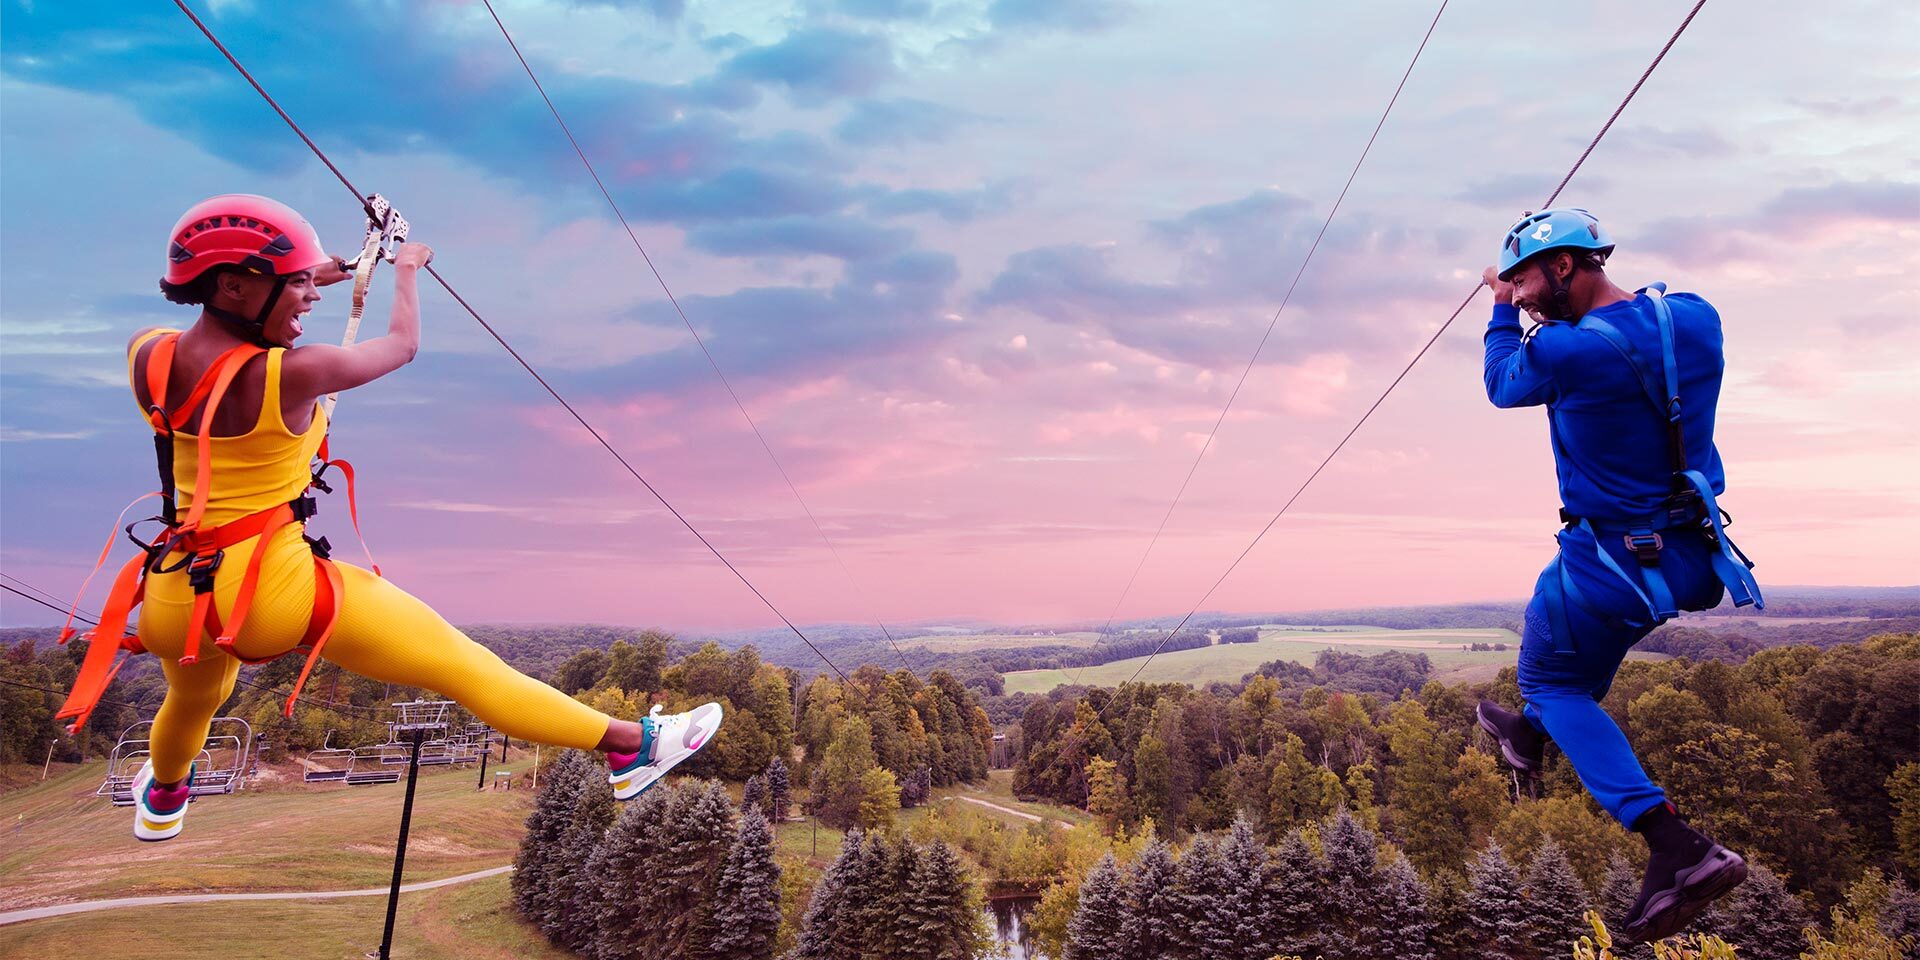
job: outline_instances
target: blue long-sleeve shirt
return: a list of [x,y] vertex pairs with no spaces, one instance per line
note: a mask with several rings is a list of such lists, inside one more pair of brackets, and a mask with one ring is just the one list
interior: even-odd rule
[[[1518,309],[1509,304],[1496,304],[1485,335],[1484,379],[1489,399],[1499,408],[1544,405],[1548,408],[1561,500],[1568,512],[1595,520],[1631,521],[1655,513],[1672,491],[1667,419],[1651,403],[1630,363],[1603,336],[1570,323],[1547,323],[1525,338]],[[1725,491],[1724,470],[1712,436],[1724,365],[1720,317],[1712,306],[1696,295],[1676,292],[1665,297],[1673,316],[1687,466],[1703,472],[1717,496]],[[1644,294],[1590,312],[1619,330],[1660,383],[1662,349],[1657,317],[1650,299]]]

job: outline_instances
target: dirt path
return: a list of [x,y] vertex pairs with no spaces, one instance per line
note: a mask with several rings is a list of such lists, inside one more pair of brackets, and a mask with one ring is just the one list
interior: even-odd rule
[[[995,803],[988,803],[977,797],[962,797],[962,795],[954,795],[954,799],[968,803],[976,803],[994,810],[999,810],[1004,814],[1013,814],[1022,820],[1032,820],[1037,824],[1044,824],[1046,818],[1020,810],[1015,810],[1010,806],[1001,806]],[[0,914],[0,924],[6,923],[6,914]]]
[[[135,897],[76,902],[0,913],[0,926],[34,920],[80,913],[129,907],[226,901],[294,900],[321,899],[387,895],[388,887],[343,891],[203,894]],[[402,893],[418,892],[482,879],[511,871],[513,866],[508,865],[436,880],[402,885]]]

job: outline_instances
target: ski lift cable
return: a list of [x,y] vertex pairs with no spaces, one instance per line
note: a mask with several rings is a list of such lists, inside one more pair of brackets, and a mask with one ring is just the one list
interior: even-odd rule
[[[429,263],[424,270],[571,415],[604,448],[711,553],[809,648],[845,682],[848,676],[677,509],[607,440],[603,433],[582,415]],[[371,207],[366,198],[246,69],[184,0],[174,0],[176,5],[208,40],[355,197],[357,202],[372,215]]]
[[[1127,680],[1133,682],[1173,636],[1190,620],[1345,446],[1477,296],[1485,284],[1476,282],[1476,286],[1387,386],[1350,429],[1297,488],[1289,498],[1177,625],[1164,636]],[[1549,208],[1578,172],[1609,130],[1690,24],[1707,0],[1697,1],[1559,183],[1540,208]]]
[[1398,100],[1447,7],[1449,0],[1442,1],[1404,72],[1304,257],[1281,302],[1253,351],[1242,373],[1195,458],[1119,597],[1116,601],[1095,643],[1088,651],[1070,685],[1077,684],[1099,646],[1104,642],[1113,621],[1131,590],[1210,447],[1304,275]]
[[[858,595],[862,592],[833,541],[827,534],[747,408],[704,341],[636,233],[530,65],[490,0],[482,0],[499,30],[613,213],[621,225],[738,410],[839,567],[850,588]],[[908,672],[912,669],[898,643],[882,619],[876,616],[874,620]]]

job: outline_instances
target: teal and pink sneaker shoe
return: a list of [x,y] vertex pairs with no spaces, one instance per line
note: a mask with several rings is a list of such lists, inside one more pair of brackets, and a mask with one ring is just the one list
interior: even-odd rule
[[723,711],[718,703],[709,702],[687,712],[668,715],[661,715],[661,706],[656,704],[641,722],[643,737],[641,748],[637,753],[608,753],[609,777],[616,800],[629,800],[638,796],[675,766],[689,758],[711,740],[723,723]]
[[141,767],[133,784],[135,813],[134,836],[143,841],[163,841],[173,838],[181,832],[190,797],[193,774],[191,766],[187,779],[174,789],[163,789],[156,786],[151,761]]

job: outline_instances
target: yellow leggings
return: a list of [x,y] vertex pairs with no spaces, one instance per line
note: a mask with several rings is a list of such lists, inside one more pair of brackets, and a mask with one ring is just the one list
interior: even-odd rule
[[[593,750],[607,733],[611,718],[508,666],[496,654],[464,635],[421,601],[365,569],[336,561],[343,583],[339,617],[322,653],[324,659],[371,679],[434,690],[458,702],[487,724],[511,737],[567,747]],[[156,780],[166,784],[184,778],[206,740],[212,718],[232,692],[241,663],[202,637],[198,663],[180,666],[193,596],[183,573],[150,575],[137,630],[146,648],[160,659],[169,688],[154,721],[150,745]],[[234,645],[238,654],[255,659],[294,649],[307,629],[313,596],[313,564],[297,524],[278,530],[267,548],[253,606]],[[227,617],[257,539],[228,549],[214,588],[221,617]]]

